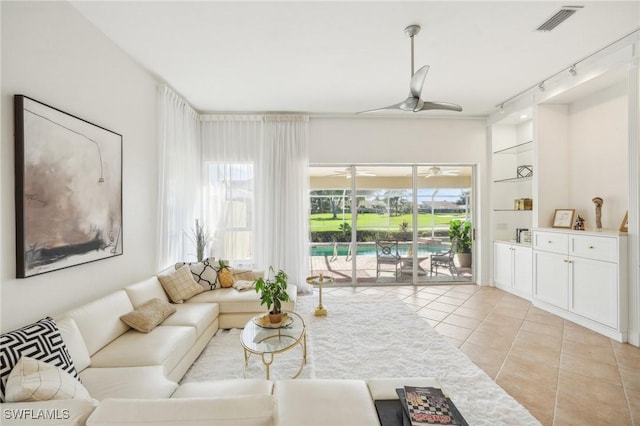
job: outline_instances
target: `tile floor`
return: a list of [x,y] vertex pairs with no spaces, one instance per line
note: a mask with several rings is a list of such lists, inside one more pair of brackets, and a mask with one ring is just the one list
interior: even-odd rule
[[445,285],[441,286],[404,286],[338,287],[325,288],[325,292],[343,296],[356,297],[360,294],[392,294],[405,302],[439,332],[446,337],[510,394],[530,411],[544,425],[640,425],[640,348],[627,344],[622,344],[532,306],[530,302],[495,288],[472,285]]

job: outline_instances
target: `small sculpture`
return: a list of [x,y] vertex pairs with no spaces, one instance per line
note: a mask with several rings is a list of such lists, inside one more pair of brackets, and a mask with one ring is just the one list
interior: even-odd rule
[[601,212],[602,207],[604,200],[600,197],[595,197],[591,200],[595,205],[596,224],[596,228],[598,229],[602,229]]
[[575,221],[573,229],[576,230],[585,230],[584,219],[584,218],[579,215],[577,215],[577,217]]

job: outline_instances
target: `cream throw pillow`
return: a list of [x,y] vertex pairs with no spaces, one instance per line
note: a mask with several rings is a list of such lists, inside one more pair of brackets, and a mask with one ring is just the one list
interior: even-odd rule
[[6,386],[5,398],[7,402],[26,402],[67,399],[91,399],[90,394],[78,379],[56,366],[30,357],[22,356],[9,374]]
[[195,282],[188,265],[185,265],[178,269],[162,275],[158,275],[158,279],[166,292],[173,303],[182,303],[192,297],[204,291],[204,288]]
[[133,311],[121,316],[120,319],[128,325],[138,331],[145,333],[150,332],[170,315],[176,312],[176,307],[168,302],[158,298],[153,298]]

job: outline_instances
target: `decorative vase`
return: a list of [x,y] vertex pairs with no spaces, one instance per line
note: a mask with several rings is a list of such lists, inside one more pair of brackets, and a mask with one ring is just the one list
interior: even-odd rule
[[280,313],[275,314],[273,313],[269,313],[269,319],[271,324],[277,324],[281,322],[282,320],[282,314]]

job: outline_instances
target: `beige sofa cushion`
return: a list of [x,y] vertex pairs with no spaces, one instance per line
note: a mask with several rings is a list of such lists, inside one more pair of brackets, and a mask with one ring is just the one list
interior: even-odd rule
[[195,327],[196,331],[196,336],[200,337],[209,326],[218,318],[219,312],[219,305],[214,303],[188,303],[184,304],[173,305],[177,311],[162,322],[162,326],[188,326]]
[[404,386],[441,387],[441,386],[437,380],[433,378],[423,377],[408,377],[406,378],[382,378],[370,379],[366,381],[372,398],[374,400],[382,400],[399,399],[396,390],[398,388],[403,388]]
[[140,399],[106,399],[99,405],[87,421],[87,426],[106,426],[123,425],[132,426],[136,425],[147,426],[151,425],[158,426],[195,426],[199,425],[216,426],[272,426],[274,407],[274,397],[269,395],[222,398],[157,399],[148,400]]
[[8,377],[5,392],[5,401],[10,402],[37,401],[68,399],[91,399],[89,393],[78,379],[56,366],[27,356],[22,356],[15,365]]
[[66,316],[74,319],[81,333],[87,348],[90,355],[94,354],[109,343],[131,328],[119,319],[120,316],[132,311],[134,308],[125,290],[119,290],[115,292],[89,303],[67,312]]
[[147,333],[151,331],[168,317],[176,312],[176,307],[168,302],[158,298],[153,298],[137,308],[133,311],[121,316],[120,319],[131,327],[140,332]]
[[191,348],[196,340],[196,331],[194,327],[172,326],[159,326],[149,333],[142,333],[132,330],[122,335],[107,346],[92,356],[91,363],[92,367],[126,367],[162,365],[165,369],[165,373],[170,372]]
[[143,367],[88,368],[80,373],[80,378],[93,397],[98,400],[109,398],[168,398],[178,388],[178,384],[166,378],[162,366],[147,366]]
[[[55,400],[35,402],[5,403],[1,404],[2,412],[2,416],[0,422],[1,426],[31,426],[35,425],[40,426],[84,426],[88,417],[94,410],[98,403],[96,399],[75,399],[73,400]],[[33,418],[24,418],[26,412],[35,415],[46,412],[51,413],[60,413],[59,416],[51,416],[47,418],[38,418],[35,422]],[[61,414],[68,413],[68,417]],[[23,417],[19,418],[20,413]]]
[[366,383],[361,380],[336,380],[309,379],[307,380],[279,380],[274,385],[274,396],[279,401],[274,424],[280,426],[324,426],[328,425],[339,426],[379,425],[378,417]]
[[[267,311],[266,305],[261,305],[259,296],[254,290],[244,291],[239,291],[233,288],[223,288],[218,290],[198,294],[187,301],[187,303],[220,303],[220,314],[233,313],[242,313],[265,312]],[[297,297],[296,293],[297,289],[295,285],[289,285],[287,290],[291,300],[282,303],[282,309],[292,311],[294,310]]]
[[73,361],[77,371],[80,372],[90,365],[90,355],[80,331],[74,319],[68,317],[60,319],[56,319],[56,323],[60,332],[62,338],[69,352],[70,356]]
[[214,397],[246,396],[251,395],[271,395],[273,388],[273,382],[263,379],[227,379],[201,382],[191,382],[180,385],[178,389],[173,393],[172,398]]
[[186,264],[177,270],[164,273],[158,276],[159,281],[173,303],[181,303],[204,291],[204,288],[195,282],[188,266]]
[[126,287],[125,290],[135,309],[152,299],[157,298],[167,301],[169,301],[168,295],[164,290],[160,282],[156,276],[152,277]]

